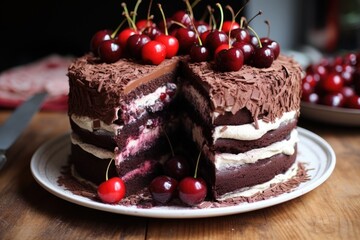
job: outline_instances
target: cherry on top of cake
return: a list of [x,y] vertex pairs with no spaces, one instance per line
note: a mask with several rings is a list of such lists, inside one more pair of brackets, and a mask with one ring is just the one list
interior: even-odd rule
[[[245,17],[241,17],[238,24],[237,19],[249,0],[244,5],[236,14],[230,6],[225,6],[231,16],[230,20],[224,20],[224,10],[219,2],[215,7],[208,6],[208,21],[195,19],[193,10],[199,1],[194,1],[191,5],[189,0],[185,0],[186,10],[179,10],[168,19],[159,3],[157,5],[162,17],[157,25],[150,13],[152,9],[152,1],[150,1],[148,13],[146,19],[137,20],[137,9],[142,1],[138,0],[133,11],[129,12],[125,3],[122,3],[124,19],[115,31],[101,30],[94,34],[90,43],[90,51],[103,62],[111,64],[123,58],[130,58],[143,65],[159,65],[166,59],[170,59],[177,55],[189,55],[192,62],[214,62],[212,70],[223,72],[239,71],[245,65],[261,68],[269,68],[280,53],[280,45],[275,41],[269,38],[270,32],[270,22],[264,21],[268,26],[268,36],[261,39],[249,25],[254,18],[262,14],[261,10],[248,21]],[[123,27],[124,23],[128,23],[128,27]],[[220,22],[215,21],[219,16]]]

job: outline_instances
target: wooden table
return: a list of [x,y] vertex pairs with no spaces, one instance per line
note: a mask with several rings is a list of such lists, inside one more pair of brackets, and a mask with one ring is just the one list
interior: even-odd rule
[[[68,131],[69,127],[67,115],[63,113],[41,112],[34,117],[26,130],[8,152],[8,162],[5,167],[0,173],[0,239],[219,239],[223,240],[228,239],[360,239],[360,128],[335,127],[301,120],[299,125],[312,131],[327,140],[336,152],[337,160],[336,168],[330,178],[318,188],[300,197],[285,203],[256,211],[235,215],[214,218],[192,219],[156,219],[126,216],[104,212],[83,207],[63,200],[49,193],[36,183],[31,174],[29,165],[32,155],[41,144]],[[5,110],[0,110],[0,124],[8,117],[11,111]]]

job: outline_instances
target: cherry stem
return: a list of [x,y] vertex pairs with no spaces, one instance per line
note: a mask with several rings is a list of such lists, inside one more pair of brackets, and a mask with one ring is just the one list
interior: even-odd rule
[[108,172],[111,164],[114,159],[112,158],[111,158],[107,167],[106,172],[106,181],[108,181]]
[[188,0],[185,0],[185,3],[187,7],[187,9],[190,15],[191,20],[195,19],[194,18],[194,15],[192,10],[192,6],[190,4]]
[[248,29],[252,31],[258,40],[259,46],[261,49],[262,47],[262,45],[260,39],[258,35],[254,30],[255,29],[253,29],[249,26],[247,26]]
[[173,148],[169,137],[165,129],[163,129],[165,135],[170,147],[173,158],[175,156]]
[[247,23],[248,24],[255,18],[260,15],[262,15],[262,11],[260,9],[259,12],[250,19]]
[[150,16],[153,0],[150,0],[150,1],[147,13],[147,26],[149,27]]
[[235,22],[235,15],[233,10],[231,6],[229,5],[227,5],[226,8],[227,9],[230,11],[232,19],[231,25],[229,30],[228,37],[229,41],[228,39],[229,49],[231,45],[231,34],[233,26]]
[[270,22],[267,20],[264,21],[268,28],[267,34],[267,38],[270,38]]
[[163,10],[161,4],[158,4],[158,7],[161,13],[163,19],[164,25],[165,36],[166,35],[168,35],[168,31],[167,27],[166,18]]
[[212,10],[211,6],[207,5],[209,6],[207,6],[210,17],[209,18],[209,24],[212,30],[213,28],[213,30],[216,29],[216,21],[213,14],[213,8]]
[[224,15],[222,7],[220,3],[216,3],[216,5],[219,9],[220,13],[220,25],[218,30],[221,31],[222,29],[224,17]]
[[135,30],[136,32],[137,30],[137,28],[135,24],[130,17],[126,4],[127,3],[122,3],[121,5],[124,9],[124,11],[123,16],[124,14],[128,22],[129,27]]
[[113,30],[113,32],[110,37],[112,38],[110,39],[114,39],[116,35],[124,23],[125,23],[126,19],[123,19],[122,21],[115,30],[114,32]]
[[132,19],[133,23],[137,23],[136,22],[137,11],[139,6],[142,1],[140,0],[138,0],[136,3],[136,4],[133,11],[133,18]]
[[202,43],[199,32],[198,32],[193,20],[192,19],[191,23],[194,30],[196,34],[197,38],[199,42],[199,45],[202,46]]
[[238,11],[235,15],[234,20],[236,19],[236,18],[245,7],[250,1],[251,0],[247,0],[245,3]]
[[187,28],[185,25],[179,22],[171,20],[171,24],[175,24],[183,28]]
[[200,150],[199,154],[197,158],[196,166],[195,167],[194,178],[197,178],[198,167],[199,165],[200,157],[202,152],[203,146]]
[[200,1],[201,3],[201,0],[198,0],[194,1],[191,5],[192,10]]
[[245,28],[246,24],[247,26],[247,21],[245,17],[243,17],[245,16],[241,17],[240,24],[240,28],[243,28],[241,29]]

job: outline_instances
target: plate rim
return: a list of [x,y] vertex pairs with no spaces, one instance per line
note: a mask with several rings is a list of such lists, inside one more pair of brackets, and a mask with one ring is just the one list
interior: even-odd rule
[[[52,194],[62,199],[78,205],[90,208],[113,213],[141,217],[178,219],[185,218],[198,218],[224,216],[242,213],[256,210],[280,204],[296,198],[305,194],[315,189],[327,180],[334,170],[336,163],[336,156],[334,151],[328,142],[314,133],[301,127],[297,127],[300,136],[311,140],[323,149],[327,156],[327,165],[324,171],[315,181],[308,184],[301,185],[291,192],[282,194],[276,197],[251,203],[242,203],[238,205],[225,207],[197,209],[180,207],[170,207],[158,206],[147,209],[134,206],[111,205],[98,202],[92,200],[75,194],[61,186],[54,186],[48,179],[44,179],[39,170],[40,166],[40,158],[43,153],[50,150],[49,148],[55,145],[64,144],[59,148],[64,149],[69,142],[69,132],[50,140],[39,147],[33,155],[30,164],[31,172],[34,178],[39,185]],[[53,160],[46,158],[46,165]],[[166,209],[166,214],[163,213]]]

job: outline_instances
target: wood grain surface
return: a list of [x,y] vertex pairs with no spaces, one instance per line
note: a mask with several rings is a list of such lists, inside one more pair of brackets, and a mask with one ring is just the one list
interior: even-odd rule
[[[8,159],[6,166],[0,171],[0,239],[222,239],[348,239],[360,239],[360,128],[356,128],[333,126],[301,120],[298,124],[322,137],[334,148],[337,158],[337,162],[334,172],[327,181],[314,190],[296,199],[271,207],[251,212],[221,217],[194,219],[158,219],[134,217],[104,212],[83,207],[63,200],[51,194],[38,185],[32,177],[29,166],[31,158],[37,148],[47,141],[68,132],[70,128],[66,113],[41,112],[34,117],[27,128],[7,153]],[[8,117],[11,111],[7,110],[0,110],[0,124]]]

